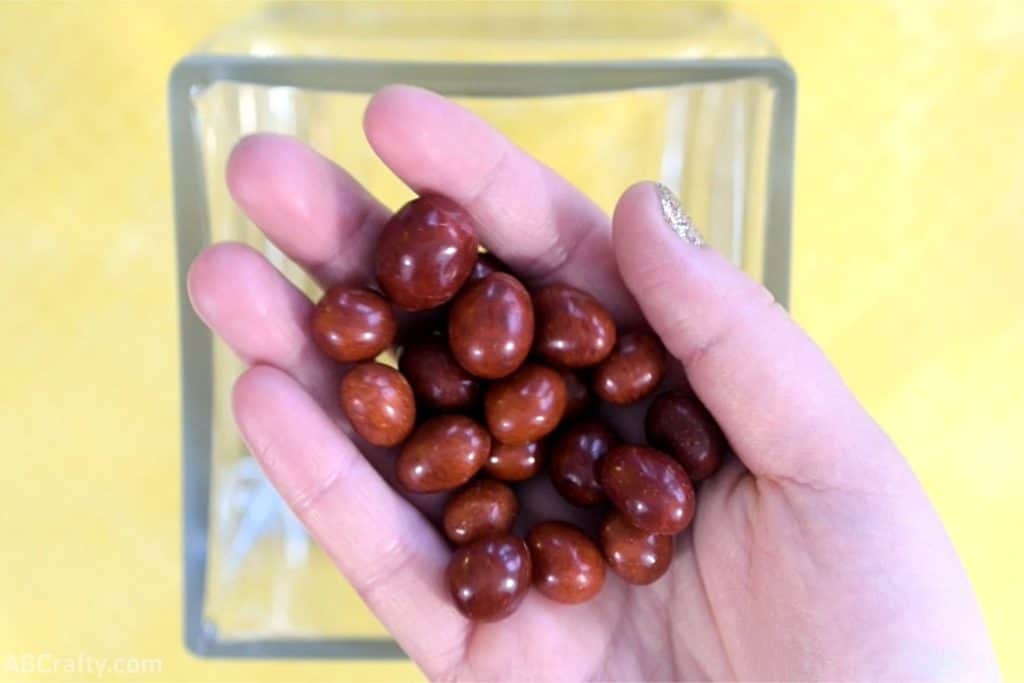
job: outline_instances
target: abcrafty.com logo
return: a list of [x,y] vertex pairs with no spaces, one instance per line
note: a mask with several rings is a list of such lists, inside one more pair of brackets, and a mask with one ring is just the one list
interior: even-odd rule
[[64,655],[53,653],[22,653],[6,655],[3,659],[3,672],[7,674],[27,675],[32,674],[71,674],[99,679],[109,675],[120,676],[141,676],[159,674],[163,672],[163,661],[159,658],[129,657],[97,657],[82,653],[75,655]]

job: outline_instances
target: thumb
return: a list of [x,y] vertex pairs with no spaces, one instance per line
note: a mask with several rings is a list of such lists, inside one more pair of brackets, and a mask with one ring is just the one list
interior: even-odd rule
[[[669,190],[652,182],[632,186],[619,201],[613,217],[613,241],[620,274],[669,352],[682,362],[693,389],[720,424],[734,450],[755,475],[816,486],[845,487],[882,475],[898,456],[882,432],[852,396],[822,352],[767,292],[716,251],[704,245]],[[878,456],[873,463],[864,463],[864,453],[890,453],[893,457]]]

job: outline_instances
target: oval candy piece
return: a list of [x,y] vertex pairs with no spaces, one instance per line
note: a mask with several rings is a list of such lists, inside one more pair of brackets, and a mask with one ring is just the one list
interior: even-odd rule
[[675,534],[684,530],[692,521],[695,511],[695,497],[691,483],[682,466],[668,455],[649,447],[629,444],[621,444],[612,448],[602,459],[599,466],[599,479],[609,499],[628,521],[640,529],[659,534]]
[[578,528],[568,523],[553,521],[537,524],[525,539],[530,552],[534,587],[548,598],[563,603],[576,604],[588,601],[599,593],[605,582],[605,564],[601,552],[591,539]]
[[527,547],[522,540],[510,535],[493,535],[480,538],[456,549],[445,572],[450,594],[457,609],[467,618],[476,621],[496,621],[511,615],[526,596],[531,580],[531,561]]
[[424,310],[439,306],[453,297],[469,276],[477,260],[478,248],[477,230],[473,220],[465,210],[447,198],[437,195],[424,195],[407,203],[382,227],[375,253],[375,270],[377,281],[389,299],[401,308],[412,311]]
[[499,480],[513,482],[524,481],[531,478],[540,472],[543,466],[545,458],[545,445],[543,441],[533,441],[518,445],[507,445],[493,438],[490,454],[484,468],[487,473]]
[[396,462],[396,472],[398,481],[405,490],[417,493],[432,493],[451,490],[465,484],[483,467],[490,449],[491,440],[486,430],[470,418],[460,415],[443,415],[426,420],[416,429],[403,446]]
[[384,447],[395,446],[406,439],[414,426],[416,414],[415,403],[411,387],[403,376],[391,367],[375,362],[366,362],[357,365],[343,377],[340,389],[340,402],[342,410],[357,434],[371,444]]
[[404,349],[399,360],[399,368],[409,382],[417,399],[423,407],[443,411],[458,411],[468,409],[476,403],[480,394],[480,381],[459,365],[442,339],[437,337],[426,337],[422,341],[414,342]]
[[593,386],[596,394],[606,402],[616,405],[626,405],[636,402],[652,393],[665,375],[667,371],[667,354],[660,340],[651,332],[644,330],[634,330],[620,335],[613,352],[595,369]]
[[461,545],[486,535],[508,533],[512,527],[518,511],[518,504],[514,492],[506,485],[491,479],[482,479],[472,483],[452,496],[445,505],[442,516],[442,527],[447,538],[454,543]]
[[485,393],[484,407],[487,425],[492,436],[503,443],[510,445],[519,445],[539,440],[555,429],[563,417],[567,400],[565,384],[559,373],[542,365],[530,364],[523,367],[512,376],[490,386]]
[[455,300],[449,315],[449,343],[453,354],[462,367],[477,377],[488,379],[498,379],[510,375],[520,367],[528,354],[534,337],[534,314],[529,294],[517,279],[507,273],[495,272],[464,289]]
[[328,289],[314,308],[312,319],[312,337],[319,348],[330,357],[341,362],[353,362],[373,359],[393,343],[397,328],[395,317],[389,302],[377,293],[364,288],[337,285]]
[[600,419],[594,418],[576,423],[561,432],[551,447],[548,471],[554,487],[570,503],[580,506],[593,506],[607,499],[598,478],[598,463],[618,441],[614,432]]
[[602,551],[610,569],[628,583],[636,585],[646,585],[652,583],[666,573],[672,560],[673,548],[673,537],[669,535],[661,535],[642,530],[632,525],[619,511],[613,511],[605,518],[600,530],[600,539]]
[[610,315],[593,296],[572,286],[561,284],[553,284],[535,292],[533,299],[536,325],[534,347],[537,354],[553,365],[568,368],[580,368],[598,364],[610,354],[616,342],[616,328]]
[[718,469],[726,450],[726,440],[718,424],[699,400],[678,391],[670,391],[657,396],[648,408],[645,421],[645,433],[647,441],[654,447],[674,457],[684,468],[692,481],[699,481],[707,478]]

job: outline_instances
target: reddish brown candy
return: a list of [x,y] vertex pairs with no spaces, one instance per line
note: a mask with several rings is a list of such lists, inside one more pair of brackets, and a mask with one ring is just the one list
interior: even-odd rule
[[673,544],[673,537],[669,535],[661,535],[642,530],[630,524],[621,513],[613,510],[603,522],[600,532],[600,539],[603,554],[610,568],[629,584],[642,585],[653,583],[666,572],[672,560]]
[[585,602],[596,596],[604,585],[605,567],[601,553],[592,540],[576,527],[567,523],[554,521],[539,524],[532,529],[526,540],[531,556],[533,585],[546,597],[559,602],[573,604]]
[[328,289],[315,307],[312,318],[312,336],[317,345],[325,354],[341,362],[352,362],[372,359],[392,344],[396,331],[396,321],[390,304],[381,296],[367,289],[337,285]]
[[374,362],[365,362],[354,367],[342,380],[340,391],[341,407],[356,433],[371,444],[379,446],[394,446],[405,440],[412,430],[416,415],[414,397],[410,386],[403,376],[393,368]]
[[645,421],[646,438],[652,446],[669,454],[679,462],[693,481],[703,480],[715,472],[720,465],[726,446],[725,437],[712,416],[696,398],[677,391],[670,391],[657,396],[648,409]]
[[530,350],[534,333],[534,316],[529,294],[517,279],[506,273],[494,273],[468,287],[456,298],[449,316],[449,343],[454,356],[465,369],[476,376],[488,379],[496,379],[508,376],[521,366]]
[[695,511],[694,491],[685,470],[673,459],[660,451],[641,445],[621,444],[612,448],[602,459],[599,465],[599,479],[608,497],[633,525],[644,530],[660,534],[675,534],[685,529],[692,521]]
[[527,593],[531,578],[531,561],[526,545],[522,540],[510,535],[493,535],[480,538],[455,550],[446,572],[447,583],[456,608],[467,618],[478,621],[497,621],[513,613]]
[[552,446],[548,471],[553,485],[566,500],[578,506],[592,506],[604,501],[606,497],[598,478],[598,462],[618,441],[615,434],[602,420],[596,418],[576,423],[560,434]]
[[547,367],[529,363],[509,378],[491,385],[485,395],[485,412],[487,424],[492,436],[503,443],[511,445],[519,445],[538,440],[554,430],[563,417],[567,400],[564,380],[559,373]]
[[377,243],[375,267],[378,282],[388,297],[399,307],[414,311],[437,307],[452,298],[469,276],[477,259],[478,241],[476,228],[470,215],[449,199],[436,195],[425,195],[409,202],[396,213],[383,228]]
[[610,354],[616,341],[616,328],[610,315],[596,299],[586,292],[564,284],[555,284],[544,288],[535,293],[533,300],[536,319],[535,350],[540,356],[553,365],[570,368],[579,368],[598,364]]
[[512,489],[502,483],[489,479],[483,479],[471,484],[453,496],[446,504],[443,513],[443,526],[445,534],[450,541],[461,545],[486,535],[508,533],[514,523],[518,509],[518,503]]
[[567,396],[567,402],[564,419],[570,419],[582,416],[589,410],[592,402],[592,398],[587,385],[576,372],[568,371],[563,371],[561,374],[566,384]]
[[615,405],[625,405],[638,401],[653,392],[667,371],[667,359],[665,350],[659,339],[648,331],[630,331],[621,335],[611,355],[597,368],[594,378],[594,389],[600,398]]
[[467,284],[473,283],[483,279],[494,272],[507,272],[507,267],[498,259],[492,254],[488,252],[484,252],[479,254],[476,262],[467,280]]
[[396,462],[396,472],[399,483],[408,491],[419,493],[432,493],[454,489],[470,480],[482,467],[489,452],[491,439],[483,427],[469,418],[459,415],[444,415],[428,420],[420,425],[404,445]]
[[421,341],[413,343],[403,350],[399,363],[399,368],[408,380],[420,404],[431,409],[446,411],[459,411],[468,408],[477,402],[480,391],[480,381],[471,375],[459,365],[441,338],[428,336]]
[[540,471],[544,462],[545,449],[543,441],[534,441],[519,445],[506,445],[496,439],[492,441],[491,451],[484,469],[492,476],[500,480],[515,482],[530,479]]

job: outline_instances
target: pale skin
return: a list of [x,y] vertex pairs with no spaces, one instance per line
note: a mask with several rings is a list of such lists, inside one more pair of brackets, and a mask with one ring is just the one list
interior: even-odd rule
[[[419,508],[394,490],[371,464],[385,454],[360,448],[350,439],[335,398],[341,369],[319,353],[307,333],[312,303],[257,252],[238,244],[213,245],[197,258],[190,271],[189,293],[198,314],[250,367],[234,387],[234,411],[242,435],[275,487],[397,641],[430,679],[667,680],[706,678],[740,680],[978,680],[999,678],[992,646],[966,574],[928,498],[896,447],[853,397],[824,355],[768,293],[713,250],[686,244],[665,226],[653,185],[643,182],[626,190],[610,219],[571,185],[453,102],[414,88],[395,86],[375,94],[364,116],[364,135],[383,162],[416,193],[441,192],[468,208],[481,227],[480,240],[533,286],[557,281],[577,285],[599,297],[622,323],[643,315],[683,367],[694,390],[720,423],[736,456],[700,489],[697,520],[678,540],[671,569],[650,587],[630,587],[612,574],[598,598],[582,606],[561,606],[532,591],[514,616],[496,624],[472,624],[451,607],[442,577],[451,550]],[[295,140],[262,134],[242,140],[231,156],[226,179],[236,202],[273,242],[322,284],[369,281],[375,237],[390,213],[345,171]]]

